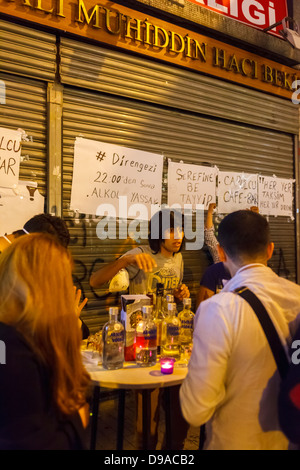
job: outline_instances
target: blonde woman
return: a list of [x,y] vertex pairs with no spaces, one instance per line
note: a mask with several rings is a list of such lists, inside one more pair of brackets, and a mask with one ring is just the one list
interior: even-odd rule
[[34,233],[17,239],[0,255],[0,344],[5,346],[4,361],[0,359],[0,449],[84,449],[84,430],[87,425],[88,407],[86,403],[86,395],[89,384],[89,377],[81,362],[80,349],[81,334],[75,309],[71,259],[69,253],[55,238],[48,234]]

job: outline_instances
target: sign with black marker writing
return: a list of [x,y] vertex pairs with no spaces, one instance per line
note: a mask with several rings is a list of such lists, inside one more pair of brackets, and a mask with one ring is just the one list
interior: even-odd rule
[[294,180],[290,179],[277,178],[276,176],[268,176],[258,175],[258,184],[259,212],[264,215],[285,216],[293,217],[293,188]]
[[20,159],[21,151],[21,133],[22,132],[5,128],[0,128],[0,187],[11,188],[17,186],[19,178]]
[[218,213],[228,213],[239,210],[250,209],[251,206],[258,206],[258,191],[257,174],[253,174],[233,172],[219,171],[218,176]]
[[151,216],[151,205],[161,205],[163,156],[160,155],[107,143],[81,138],[76,138],[74,150],[74,160],[71,199],[70,208],[81,213],[97,215],[109,215],[122,218],[139,218],[143,220],[149,220]]
[[216,167],[211,167],[189,164],[173,162],[169,162],[168,169],[168,205],[170,206],[178,204],[182,207],[185,205],[192,205],[191,209],[196,209],[196,206],[203,205],[206,210],[210,203],[214,203],[216,200],[216,177],[217,171]]
[[0,220],[4,222],[0,226],[0,236],[2,236],[6,233],[12,233],[13,231],[20,230],[29,219],[36,215],[44,212],[44,197],[40,194],[36,183],[31,181],[18,181],[18,185],[13,188],[0,188]]

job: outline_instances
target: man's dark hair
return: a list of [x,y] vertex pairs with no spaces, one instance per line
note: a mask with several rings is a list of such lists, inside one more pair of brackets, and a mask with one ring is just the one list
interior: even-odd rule
[[29,220],[25,223],[24,228],[27,232],[31,233],[36,232],[48,233],[54,235],[62,245],[66,248],[68,247],[70,240],[70,236],[69,231],[66,224],[64,220],[59,217],[48,214],[41,213],[35,216]]
[[257,255],[264,254],[268,245],[270,242],[270,234],[269,225],[266,219],[261,215],[249,210],[241,210],[228,214],[221,222],[218,231],[218,240],[220,245],[232,259],[241,259],[246,257],[255,259]]
[[[167,209],[167,208],[159,211],[154,214],[151,219],[149,225],[149,233],[148,237],[149,245],[151,249],[155,254],[159,252],[161,248],[161,244],[164,239],[164,234],[166,230],[170,229],[174,229],[178,228],[184,230],[184,220],[182,213],[177,210],[173,209]],[[184,243],[184,238],[183,238],[181,246],[178,251],[182,251]]]

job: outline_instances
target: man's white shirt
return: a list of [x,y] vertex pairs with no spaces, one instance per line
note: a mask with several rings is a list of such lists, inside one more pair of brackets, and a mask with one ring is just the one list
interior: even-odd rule
[[207,438],[205,447],[209,449],[288,449],[288,441],[279,429],[277,421],[277,391],[280,379],[272,353],[262,328],[254,312],[245,300],[232,292],[237,288],[247,286],[260,298],[268,312],[285,346],[290,343],[291,337],[295,332],[300,319],[300,286],[278,276],[269,268],[261,264],[254,264],[242,267],[227,284],[220,293],[201,303],[195,317],[193,350],[188,369],[188,374],[180,390],[181,407],[184,417],[191,425],[196,426],[206,423]]

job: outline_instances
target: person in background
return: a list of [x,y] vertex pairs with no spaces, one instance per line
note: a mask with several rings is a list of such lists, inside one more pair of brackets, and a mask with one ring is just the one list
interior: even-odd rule
[[270,239],[269,225],[264,217],[252,211],[244,210],[229,214],[220,223],[218,232],[219,250],[220,258],[232,276],[221,292],[202,302],[195,315],[193,348],[188,368],[188,373],[180,389],[180,398],[183,415],[192,426],[200,426],[206,423],[206,434],[205,449],[214,450],[283,450],[288,448],[288,441],[280,430],[277,418],[277,400],[280,378],[272,352],[264,332],[255,314],[249,304],[233,291],[245,285],[256,294],[265,307],[283,341],[288,342],[298,328],[300,317],[300,286],[276,275],[267,265],[267,261],[271,258],[274,246]]
[[80,351],[81,337],[74,305],[74,294],[72,278],[72,265],[69,253],[52,235],[36,233],[20,237],[13,242],[0,256],[0,337],[5,345],[5,361],[0,364],[0,449],[15,450],[77,450],[84,448],[85,432],[88,420],[88,406],[86,400],[90,379],[82,364]]
[[[42,213],[34,216],[25,223],[23,229],[15,231],[11,234],[0,237],[0,253],[6,248],[15,240],[21,236],[31,233],[47,233],[53,235],[63,247],[68,248],[70,240],[70,236],[69,231],[65,222],[62,218],[48,214]],[[89,328],[85,323],[80,316],[82,310],[86,304],[88,299],[86,298],[80,303],[81,294],[81,290],[74,287],[76,311],[78,316],[78,322],[82,332],[82,339],[86,339],[90,334]]]
[[[217,247],[218,243],[214,233],[213,219],[212,216],[213,212],[217,205],[213,203],[209,205],[205,227],[205,241],[211,253],[214,263],[207,268],[204,273],[200,282],[200,286],[196,296],[196,310],[201,302],[209,298],[213,295],[221,291],[231,276],[228,270],[222,261],[220,261]],[[258,213],[258,209],[256,206],[252,206],[249,210]]]
[[[129,294],[146,294],[155,291],[157,282],[164,284],[166,290],[171,289],[175,299],[179,302],[184,298],[190,296],[188,287],[182,283],[184,266],[181,251],[184,246],[184,235],[183,218],[181,213],[168,209],[164,209],[154,214],[150,221],[149,227],[148,246],[138,247],[131,250],[118,259],[92,274],[89,282],[93,288],[99,287],[113,278],[123,269],[127,270],[130,279]],[[189,426],[182,417],[179,402],[179,386],[173,386],[171,390],[172,409],[173,449],[182,449]],[[151,391],[150,402],[150,436],[149,443],[151,449],[155,449],[157,445],[160,402],[162,398],[163,389],[155,389]],[[139,443],[141,447],[142,435],[142,392],[137,392],[137,427]]]

